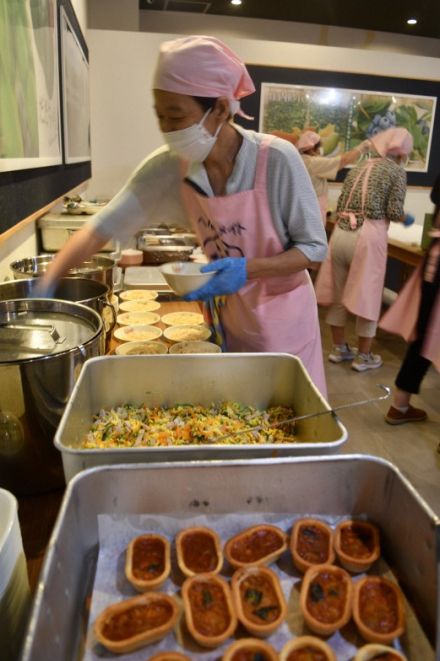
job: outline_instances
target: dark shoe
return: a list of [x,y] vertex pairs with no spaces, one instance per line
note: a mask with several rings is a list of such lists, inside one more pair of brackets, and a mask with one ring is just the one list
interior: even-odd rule
[[385,416],[385,420],[388,424],[395,425],[403,424],[411,422],[420,422],[426,420],[427,416],[426,411],[413,407],[409,404],[408,410],[404,413],[392,406],[390,408]]

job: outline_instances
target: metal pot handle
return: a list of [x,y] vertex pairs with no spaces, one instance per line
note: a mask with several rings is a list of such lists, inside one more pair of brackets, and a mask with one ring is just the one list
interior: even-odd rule
[[1,322],[0,327],[7,328],[8,330],[31,331],[39,331],[48,332],[50,336],[56,344],[60,344],[64,342],[66,338],[60,335],[56,329],[53,325],[25,325],[17,324],[6,322]]
[[116,292],[120,291],[122,289],[123,279],[123,272],[121,267],[116,266],[114,267],[113,268],[113,291]]
[[106,330],[107,333],[111,332],[114,328],[116,324],[116,312],[114,306],[106,300],[104,298],[102,302],[105,307],[106,307],[110,308],[112,317],[112,320],[109,326]]

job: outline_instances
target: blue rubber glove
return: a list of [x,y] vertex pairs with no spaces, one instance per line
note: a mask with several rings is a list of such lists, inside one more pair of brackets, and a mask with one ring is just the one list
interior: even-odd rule
[[184,300],[189,301],[199,300],[206,301],[218,296],[232,294],[238,291],[247,282],[246,258],[233,258],[227,257],[212,262],[201,267],[200,271],[204,273],[215,271],[216,273],[208,283],[184,296]]
[[38,278],[37,283],[35,287],[33,287],[32,291],[29,296],[29,298],[54,298],[55,292],[57,286],[56,282],[49,284],[44,283],[42,278]]
[[406,213],[403,221],[403,225],[406,227],[412,226],[411,225],[415,222],[415,218],[413,215]]

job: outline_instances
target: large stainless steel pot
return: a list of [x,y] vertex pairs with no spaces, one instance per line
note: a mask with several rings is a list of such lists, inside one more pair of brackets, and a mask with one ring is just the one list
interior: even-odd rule
[[[111,296],[111,292],[109,288],[106,284],[86,278],[72,277],[62,278],[58,281],[53,298],[80,303],[95,310],[102,317],[107,336],[111,333],[116,323],[116,312],[110,300]],[[38,284],[38,278],[30,278],[28,279],[20,279],[3,283],[0,284],[0,301],[23,298],[31,298],[35,296],[35,291]]]
[[[112,292],[115,284],[116,271],[115,266],[115,260],[107,256],[95,255],[78,266],[69,270],[67,276],[91,279],[107,285]],[[37,256],[25,258],[13,261],[10,265],[13,275],[15,279],[22,279],[41,276],[47,271],[56,254],[46,254]]]
[[104,353],[105,345],[103,322],[99,314],[94,310],[81,304],[58,300],[40,299],[19,299],[0,302],[0,485],[18,495],[42,492],[62,486],[64,482],[60,455],[53,445],[53,437],[66,404],[85,361]]

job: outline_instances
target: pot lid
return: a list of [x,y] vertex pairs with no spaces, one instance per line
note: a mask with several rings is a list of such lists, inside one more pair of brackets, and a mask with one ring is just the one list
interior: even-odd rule
[[19,299],[0,302],[0,363],[12,363],[32,359],[45,358],[83,347],[90,340],[102,330],[102,321],[98,314],[86,306],[65,301],[48,299]]

